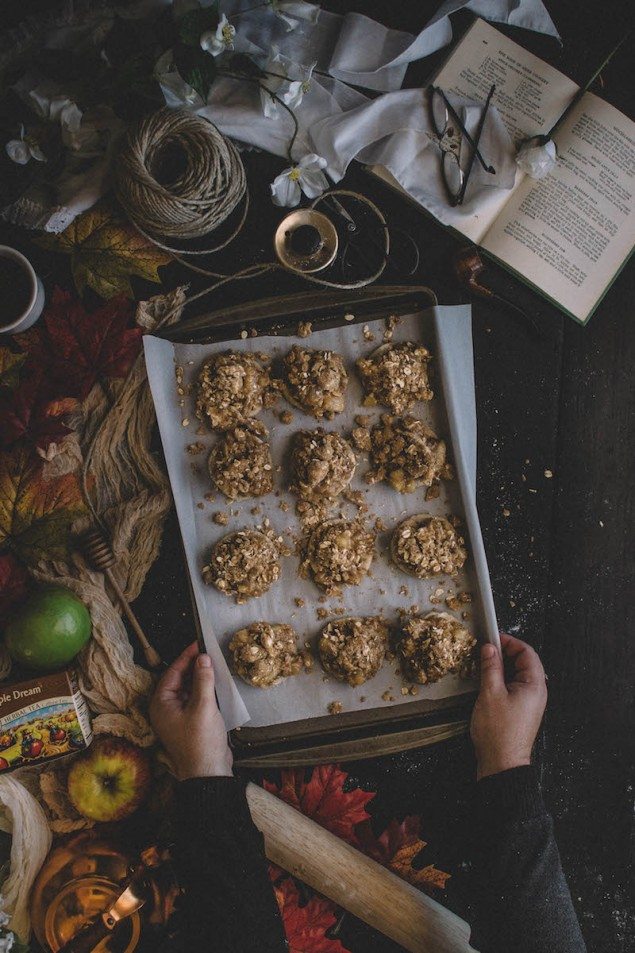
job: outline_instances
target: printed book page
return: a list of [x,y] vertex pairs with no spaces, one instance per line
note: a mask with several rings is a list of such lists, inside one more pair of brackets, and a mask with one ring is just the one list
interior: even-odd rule
[[[507,37],[483,20],[477,18],[433,81],[445,91],[484,103],[492,83],[497,87],[492,102],[496,106],[515,145],[522,140],[549,130],[576,94],[578,87],[572,80]],[[475,242],[480,243],[490,227],[507,204],[525,176],[518,171],[514,188],[510,191],[495,191],[476,215],[462,221],[459,216],[452,226]]]
[[559,154],[556,167],[545,179],[538,181],[525,177],[481,243],[482,247],[526,278],[582,322],[588,319],[635,246],[635,219],[633,215],[633,197],[635,186],[635,123],[595,95],[587,93],[555,136]]

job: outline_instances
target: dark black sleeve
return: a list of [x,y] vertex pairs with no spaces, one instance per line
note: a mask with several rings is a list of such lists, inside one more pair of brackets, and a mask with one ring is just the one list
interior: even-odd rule
[[175,817],[176,840],[175,855],[180,879],[185,891],[182,921],[186,935],[185,949],[190,953],[254,953],[285,953],[287,946],[279,911],[268,873],[262,836],[252,821],[243,782],[233,778],[196,778],[178,784]]
[[558,850],[553,833],[553,822],[544,805],[535,769],[531,765],[512,769],[483,779],[477,783],[475,844],[473,929],[470,944],[482,953],[583,953],[585,946],[562,869]]

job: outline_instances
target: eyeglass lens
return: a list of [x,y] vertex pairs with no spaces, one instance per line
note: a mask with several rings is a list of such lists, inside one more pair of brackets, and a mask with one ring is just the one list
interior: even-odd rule
[[461,191],[464,179],[464,175],[459,163],[459,159],[456,153],[448,150],[443,153],[442,158],[442,167],[443,175],[447,189],[451,196],[456,198]]
[[434,129],[437,136],[442,137],[446,134],[449,121],[449,114],[443,97],[438,89],[433,89],[431,96],[431,112]]

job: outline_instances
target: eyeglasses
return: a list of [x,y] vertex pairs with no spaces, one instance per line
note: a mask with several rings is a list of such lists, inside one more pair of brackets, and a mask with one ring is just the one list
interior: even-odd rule
[[[462,205],[474,161],[478,160],[485,171],[495,175],[495,168],[487,164],[478,148],[490,102],[495,91],[495,85],[491,85],[483,110],[475,136],[470,135],[441,88],[430,85],[429,90],[429,107],[431,123],[438,140],[441,151],[441,165],[444,184],[451,206]],[[471,145],[471,152],[464,172],[461,167],[459,154],[462,137]],[[449,122],[452,118],[460,134],[458,150],[442,143],[449,136],[455,137],[456,133]]]

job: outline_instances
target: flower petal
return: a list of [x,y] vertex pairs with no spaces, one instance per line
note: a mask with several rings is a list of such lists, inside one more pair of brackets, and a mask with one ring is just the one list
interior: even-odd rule
[[301,191],[298,181],[290,177],[291,169],[287,169],[277,177],[271,185],[272,200],[275,205],[286,207],[294,207],[298,205],[301,197]]
[[200,45],[203,50],[214,56],[218,56],[225,48],[222,39],[218,39],[217,32],[207,31],[200,36]]
[[40,147],[37,143],[30,143],[28,146],[30,154],[35,160],[42,162],[46,162],[47,160]]
[[324,169],[327,164],[326,160],[316,154],[312,153],[302,157],[297,164],[302,170],[315,170]]
[[17,164],[24,165],[28,163],[31,157],[31,153],[27,144],[22,139],[14,139],[6,143],[5,150],[10,159]]
[[308,171],[303,171],[299,181],[301,189],[308,198],[315,198],[320,195],[329,188],[329,183],[324,173],[318,170],[310,170]]

